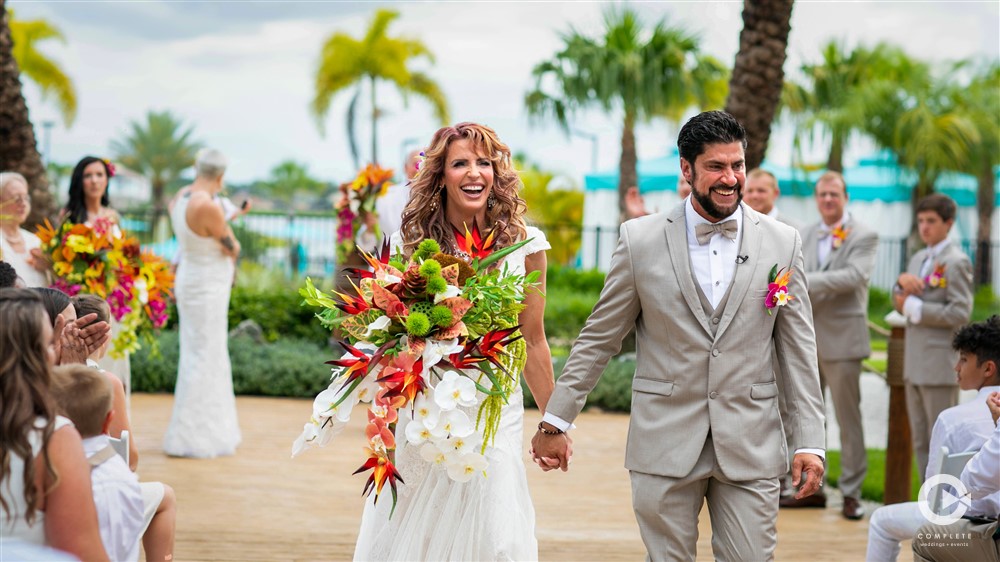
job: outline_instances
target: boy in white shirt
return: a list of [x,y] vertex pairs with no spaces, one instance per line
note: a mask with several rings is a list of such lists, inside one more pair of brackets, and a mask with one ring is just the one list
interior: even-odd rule
[[72,420],[83,439],[83,447],[91,466],[91,478],[95,504],[98,512],[100,531],[105,550],[111,560],[135,562],[139,556],[139,542],[143,525],[143,501],[137,478],[125,462],[114,450],[107,434],[112,419],[113,403],[111,383],[103,373],[80,365],[68,365],[53,369],[52,392],[63,413]]
[[[176,499],[174,491],[170,486],[160,482],[140,482],[140,487],[144,506],[142,532],[142,541],[147,560],[172,560],[176,524]],[[128,466],[133,471],[137,470],[138,460],[137,440],[132,432],[126,405],[125,391],[122,383],[116,376],[101,369],[97,362],[104,356],[110,344],[110,340],[87,359],[87,365],[108,378],[113,390],[113,414],[108,434],[118,437],[124,429],[133,435],[129,442]],[[106,301],[92,294],[81,294],[73,297],[72,302],[79,318],[93,313],[97,315],[97,321],[110,322],[110,310]]]

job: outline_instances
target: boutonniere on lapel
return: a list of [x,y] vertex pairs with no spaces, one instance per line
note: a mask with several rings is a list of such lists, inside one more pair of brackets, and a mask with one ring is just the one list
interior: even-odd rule
[[947,280],[944,275],[946,266],[943,264],[935,264],[933,271],[923,278],[925,286],[933,288],[945,288],[947,285]]
[[837,249],[842,246],[846,238],[850,232],[850,228],[845,229],[841,226],[838,226],[831,231],[832,241],[832,249],[836,250]]
[[785,306],[789,301],[794,300],[794,297],[788,293],[788,284],[793,271],[792,269],[784,270],[784,268],[778,270],[778,264],[774,264],[769,273],[769,282],[767,295],[764,303],[768,314],[772,315],[772,310],[778,307]]

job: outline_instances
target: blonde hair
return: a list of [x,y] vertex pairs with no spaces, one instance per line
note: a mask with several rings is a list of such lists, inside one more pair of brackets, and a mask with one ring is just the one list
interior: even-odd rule
[[748,181],[752,179],[763,178],[768,178],[770,182],[772,189],[778,189],[779,187],[777,179],[773,173],[761,168],[756,168],[747,173],[746,177]]
[[64,415],[72,421],[83,438],[93,437],[102,434],[104,423],[113,406],[113,391],[109,380],[103,372],[78,364],[57,367],[53,369],[52,394]]
[[19,181],[26,186],[29,186],[27,179],[20,173],[9,171],[2,171],[0,174],[0,193],[7,187],[7,185],[15,181]]
[[836,171],[828,170],[819,177],[816,182],[816,186],[828,182],[835,181],[839,182],[843,189],[844,194],[847,195],[847,187],[846,182],[842,174]]
[[483,230],[497,226],[497,247],[502,248],[526,237],[526,226],[524,218],[526,203],[517,195],[521,185],[519,177],[513,166],[510,149],[500,141],[494,130],[486,126],[468,122],[439,129],[433,137],[417,176],[410,184],[410,199],[403,212],[400,232],[404,247],[404,254],[410,256],[421,241],[428,238],[436,240],[447,254],[457,252],[452,227],[445,215],[447,200],[446,190],[442,189],[446,158],[450,145],[456,141],[467,139],[491,161],[495,180],[490,194],[495,201],[486,211],[486,225],[479,225]]

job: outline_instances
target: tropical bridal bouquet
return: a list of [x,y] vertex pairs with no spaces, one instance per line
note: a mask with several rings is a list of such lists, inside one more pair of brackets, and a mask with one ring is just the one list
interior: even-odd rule
[[[337,214],[336,249],[338,263],[343,264],[356,253],[356,241],[359,232],[364,225],[366,217],[375,215],[375,201],[384,195],[392,184],[393,170],[382,168],[375,164],[368,164],[353,181],[340,185],[341,195],[335,206]],[[376,221],[373,226],[376,240],[381,238]]]
[[[538,271],[525,275],[513,274],[499,261],[531,240],[496,251],[493,230],[484,239],[475,223],[471,232],[454,230],[458,247],[470,257],[471,263],[442,252],[436,240],[424,239],[408,261],[390,254],[388,241],[374,254],[360,251],[371,270],[352,270],[362,278],[348,293],[319,291],[309,278],[300,293],[308,304],[321,308],[317,316],[325,326],[339,329],[346,339],[340,343],[344,355],[327,363],[333,365],[332,383],[314,401],[312,416],[293,445],[293,457],[312,446],[324,446],[345,427],[356,404],[367,403],[367,458],[355,474],[372,470],[363,493],[379,495],[388,481],[395,507],[398,483],[404,483],[393,461],[398,437],[419,448],[420,457],[458,482],[467,482],[487,469],[486,453],[499,426],[502,407],[517,388],[526,357],[526,348],[517,324],[525,293],[537,284]],[[395,424],[402,416],[407,419],[404,435],[394,435]]]
[[140,348],[140,335],[153,345],[152,331],[163,327],[168,319],[168,299],[173,297],[174,276],[167,262],[151,252],[142,252],[138,240],[125,234],[116,224],[105,218],[95,220],[93,226],[65,221],[56,229],[47,221],[37,229],[43,252],[50,257],[56,280],[52,286],[72,296],[80,292],[96,294],[108,302],[111,314],[122,326],[113,340],[110,354],[117,359]]

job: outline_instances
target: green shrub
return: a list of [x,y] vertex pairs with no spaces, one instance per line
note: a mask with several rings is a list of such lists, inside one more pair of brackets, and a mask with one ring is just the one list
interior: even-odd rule
[[[625,360],[613,359],[609,363],[603,375],[597,385],[588,397],[585,409],[594,407],[605,411],[616,412],[630,412],[632,394],[631,390],[632,380],[635,370],[635,361],[630,359]],[[531,395],[526,383],[522,377],[522,387],[524,394],[524,402],[526,407],[537,408],[537,404]],[[554,368],[556,379],[560,376],[566,360],[561,358],[554,361]]]
[[598,269],[582,270],[570,267],[551,266],[546,271],[546,283],[549,288],[555,287],[599,295],[604,286],[605,274]]
[[994,293],[991,286],[983,285],[977,290],[974,296],[973,310],[971,316],[971,322],[977,322],[985,320],[992,315],[1000,314],[1000,300]]
[[[885,467],[886,461],[886,450],[868,449],[867,454],[868,467],[865,478],[862,484],[861,494],[862,498],[882,503],[884,499]],[[828,450],[826,453],[827,465],[826,481],[831,485],[836,486],[841,471],[840,466],[841,450]],[[917,501],[921,480],[918,474],[915,461],[911,473],[911,501]]]
[[[334,353],[312,342],[285,338],[276,342],[262,345],[245,336],[230,339],[229,346],[235,394],[292,397],[313,397],[328,386],[330,379],[330,367],[323,363],[333,357]],[[137,392],[174,392],[179,354],[179,337],[177,331],[163,331],[158,338],[161,357],[152,358],[147,349],[143,348],[131,356],[132,380],[133,390]]]

